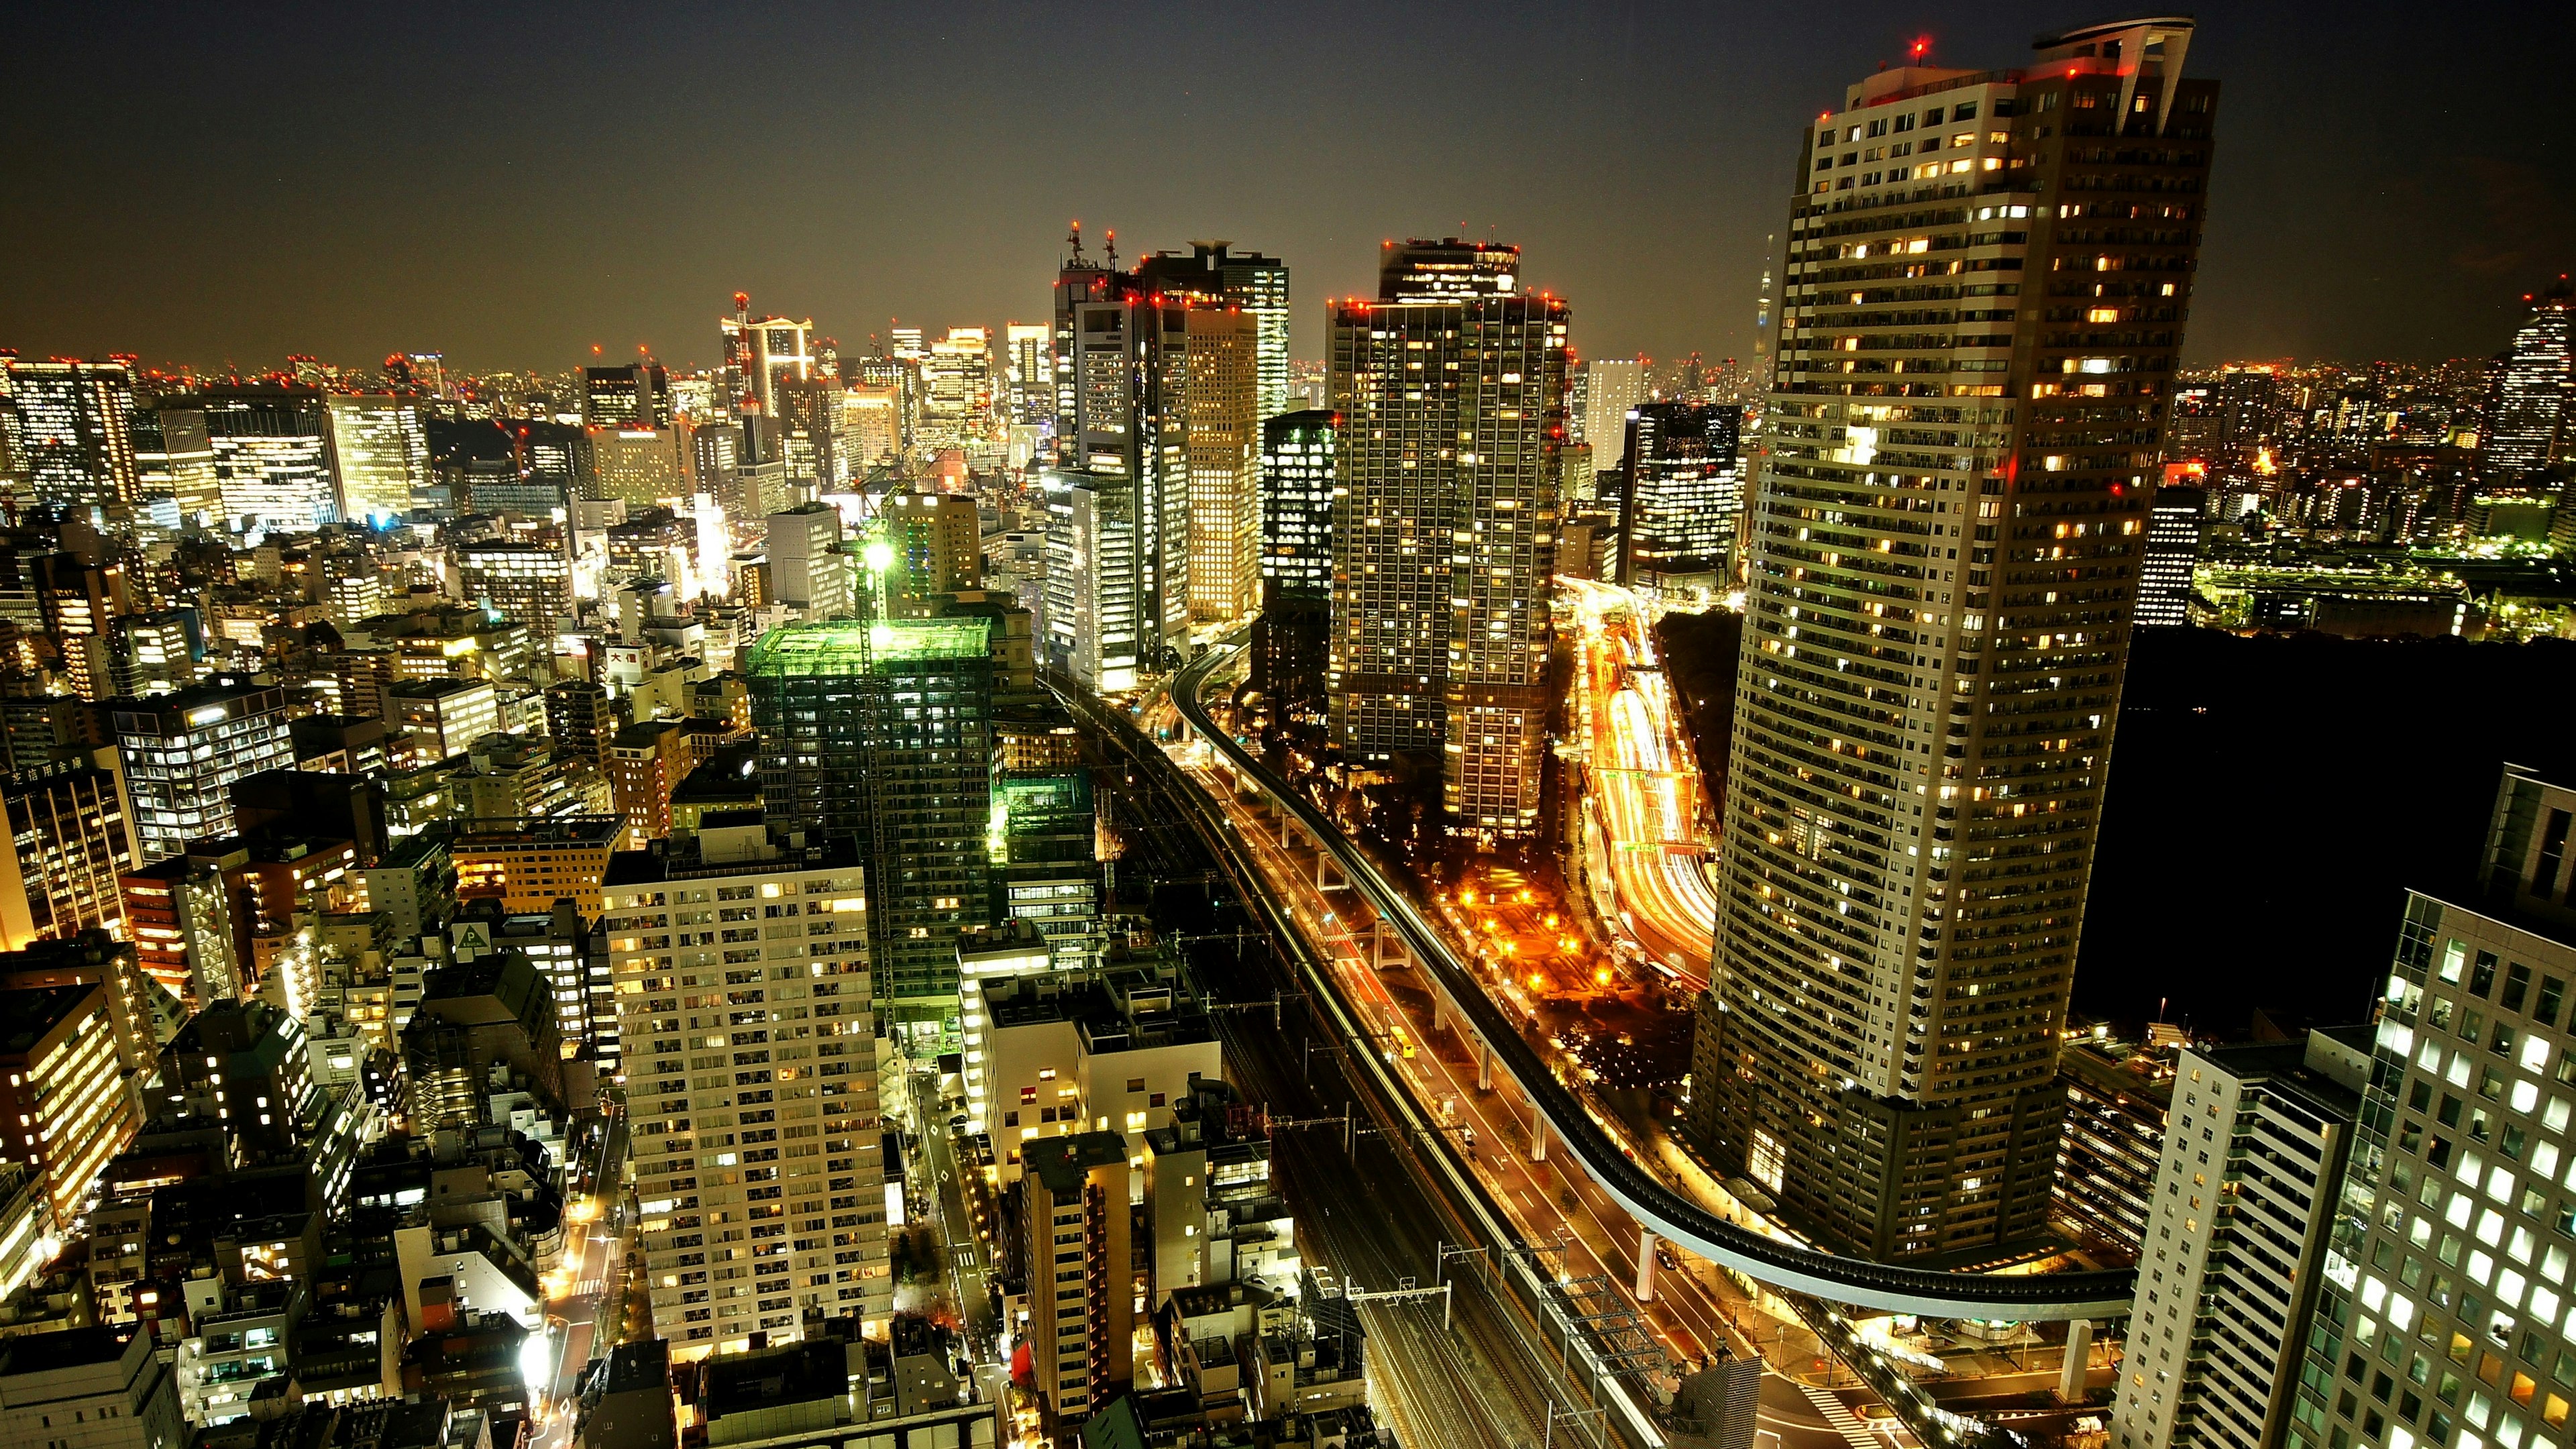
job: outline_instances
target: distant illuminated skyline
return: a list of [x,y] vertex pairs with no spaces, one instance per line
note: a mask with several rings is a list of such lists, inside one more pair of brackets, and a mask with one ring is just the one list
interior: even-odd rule
[[[1580,355],[1747,355],[1765,233],[1776,230],[1799,126],[1840,96],[1841,82],[1928,33],[1934,61],[2021,53],[2032,33],[2092,16],[2069,0],[1844,7],[1824,34],[1795,12],[1657,4],[1491,7],[1136,7],[1103,16],[1097,33],[1159,51],[1107,84],[1066,74],[1080,46],[1037,7],[705,10],[637,1],[604,28],[595,14],[313,9],[30,11],[0,70],[11,91],[12,226],[0,234],[0,343],[31,355],[136,352],[150,365],[273,367],[291,351],[366,366],[393,349],[440,350],[462,370],[552,370],[646,346],[675,367],[714,361],[714,321],[737,288],[858,351],[894,317],[929,328],[1039,319],[1068,217],[1117,234],[1126,255],[1218,236],[1283,257],[1297,272],[1292,354],[1319,357],[1326,296],[1368,290],[1381,238],[1461,233],[1521,243],[1533,282],[1572,298]],[[2191,69],[2225,77],[2237,142],[2217,174],[2191,357],[2432,358],[2493,352],[2508,341],[2522,295],[2576,260],[2576,154],[2553,144],[2558,79],[2537,4],[2363,15],[2276,3],[2205,11]]]

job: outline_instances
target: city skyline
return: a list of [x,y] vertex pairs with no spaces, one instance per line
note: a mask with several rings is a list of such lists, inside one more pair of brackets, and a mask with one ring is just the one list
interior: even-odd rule
[[[979,27],[893,15],[832,24],[780,12],[624,26],[618,64],[557,69],[543,59],[594,38],[565,21],[523,22],[516,43],[318,13],[199,32],[181,20],[130,33],[85,17],[22,49],[67,61],[13,78],[30,115],[47,113],[55,75],[80,75],[94,124],[21,136],[26,221],[0,247],[14,274],[44,280],[0,299],[0,336],[29,356],[137,352],[149,363],[252,371],[299,352],[360,364],[393,350],[441,351],[467,370],[548,370],[648,346],[674,366],[710,364],[708,321],[736,289],[836,336],[851,354],[889,326],[1041,320],[1045,299],[1026,284],[1056,255],[1067,219],[1119,234],[1129,256],[1222,236],[1298,267],[1291,354],[1321,356],[1325,296],[1367,291],[1370,244],[1387,237],[1460,234],[1521,244],[1536,284],[1583,300],[1577,356],[1751,355],[1755,293],[1784,168],[1773,137],[1831,102],[1840,81],[1928,36],[1933,59],[2008,52],[2063,18],[2040,4],[1991,14],[1874,7],[1851,16],[1825,44],[1758,17],[1664,12],[1517,14],[1462,28],[1429,13],[1375,24],[1336,10],[1221,21],[1166,16],[1149,27],[1185,65],[1177,79],[1070,113],[1100,136],[1206,160],[1188,184],[1060,173],[1030,139],[1054,126],[1045,74],[1044,32],[1012,12]],[[2519,7],[2448,17],[2459,43],[2427,51],[2389,28],[2316,30],[2292,7],[2254,7],[2208,32],[2208,71],[2243,77],[2230,101],[2250,137],[2214,173],[2207,318],[2187,356],[2432,357],[2493,353],[2509,338],[2520,298],[2570,266],[2567,161],[2546,149],[2537,54],[2512,44]],[[1450,44],[1520,82],[1544,119],[1506,142],[1462,121],[1454,81],[1417,79],[1411,60]],[[812,100],[813,122],[768,135],[690,93],[698,72],[756,69]],[[580,118],[636,104],[631,160],[604,166]],[[101,173],[188,227],[184,246],[84,179]],[[328,120],[375,111],[420,118],[472,100],[475,130]],[[2479,114],[2372,104],[2397,90],[2486,96]],[[994,76],[989,104],[951,94],[960,68]],[[210,113],[228,122],[186,148],[166,139]],[[2370,157],[2367,166],[2313,166],[2319,149]],[[303,149],[299,167],[270,165],[269,141]],[[1663,56],[1707,55],[1706,70],[1676,76]],[[1525,186],[1516,171],[1531,164],[1565,186]]]

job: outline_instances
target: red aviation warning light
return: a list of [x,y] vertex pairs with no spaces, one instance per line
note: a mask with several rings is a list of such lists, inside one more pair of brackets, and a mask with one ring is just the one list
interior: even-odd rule
[[1917,37],[1909,49],[1909,64],[1922,65],[1927,58],[1931,43],[1928,36]]

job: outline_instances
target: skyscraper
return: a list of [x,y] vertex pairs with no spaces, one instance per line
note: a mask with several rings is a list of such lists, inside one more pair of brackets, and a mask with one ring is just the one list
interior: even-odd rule
[[989,437],[995,400],[993,359],[989,329],[982,327],[951,327],[944,338],[930,344],[921,367],[925,395],[921,421],[924,443],[931,448],[961,446]]
[[130,426],[135,404],[130,370],[124,362],[31,361],[11,357],[5,360],[6,384],[0,395],[11,413],[9,446],[34,502],[76,509],[97,509],[110,519],[120,519],[138,497],[137,457]]
[[2576,919],[2568,847],[2576,790],[2508,766],[2473,884],[2445,892],[2410,891],[2381,1002],[2359,1117],[2331,1210],[2333,1218],[2283,1443],[2289,1449],[2344,1445],[2404,1447],[2566,1444],[2576,1389],[2566,1293],[2576,1188],[2567,1181],[2576,1152],[2568,1089],[2576,1080]]
[[2513,484],[2557,461],[2568,445],[2567,416],[2571,393],[2576,391],[2576,350],[2571,350],[2571,313],[2576,307],[2576,290],[2564,276],[2534,303],[2531,315],[2518,330],[2496,379],[2481,448],[2481,473],[2489,483]]
[[2188,605],[2193,591],[2208,495],[2205,489],[2186,485],[2160,486],[2154,496],[2141,566],[2135,622],[2140,626],[2180,626],[2188,623]]
[[2216,84],[2182,77],[2190,21],[2142,19],[2044,36],[2022,70],[1890,69],[1862,80],[1806,134],[1790,223],[1782,321],[1752,533],[1740,708],[1732,741],[1715,959],[1695,1049],[1692,1129],[1713,1159],[1760,1182],[1800,1227],[1837,1251],[1902,1260],[2021,1242],[2042,1230],[2063,1096],[2053,1081],[2126,655],[2150,496],[2200,237]]
[[957,1014],[957,931],[988,922],[992,896],[987,841],[993,776],[991,622],[983,617],[796,624],[768,632],[752,647],[746,667],[761,744],[764,809],[773,825],[861,841],[869,872],[869,910],[879,999],[898,1020],[938,1022]]
[[1234,253],[1226,240],[1192,242],[1189,255],[1161,251],[1141,261],[1136,270],[1140,285],[1150,295],[1189,296],[1204,304],[1234,308],[1256,319],[1257,419],[1267,419],[1289,410],[1289,360],[1290,270],[1282,260],[1255,252]]
[[431,482],[426,432],[414,399],[396,394],[332,394],[326,398],[332,461],[346,518],[380,523],[404,519],[412,509],[413,489]]
[[343,514],[330,456],[331,420],[321,392],[311,387],[282,384],[223,386],[199,393],[212,449],[226,527],[233,532],[295,533],[312,531],[322,523],[339,521]]
[[[1059,379],[1058,456],[1064,466],[1094,476],[1094,497],[1123,490],[1132,496],[1110,506],[1133,526],[1132,562],[1134,582],[1104,581],[1107,591],[1135,598],[1138,667],[1151,674],[1173,661],[1191,618],[1238,618],[1257,602],[1258,317],[1200,288],[1222,273],[1176,271],[1167,290],[1149,285],[1144,267],[1133,273],[1093,264],[1077,250],[1060,271],[1056,294]],[[1203,557],[1209,577],[1194,589],[1193,566]]]
[[749,314],[747,296],[737,293],[735,316],[720,320],[720,346],[728,381],[735,390],[732,396],[720,399],[725,405],[771,417],[779,416],[779,386],[783,380],[808,381],[816,375],[811,320],[797,321],[775,316],[753,319]]
[[1330,309],[1330,392],[1343,420],[1332,540],[1334,587],[1328,685],[1332,739],[1345,757],[1365,761],[1407,756],[1440,760],[1448,830],[1488,840],[1526,836],[1538,828],[1538,796],[1547,722],[1553,707],[1546,686],[1565,385],[1566,303],[1519,287],[1517,247],[1454,241],[1387,244],[1377,300],[1342,299]]
[[1015,425],[1041,426],[1052,421],[1056,411],[1051,327],[1043,325],[1009,323],[1004,329],[1008,421]]
[[1301,410],[1272,417],[1264,421],[1261,457],[1261,572],[1264,582],[1293,593],[1328,594],[1332,583],[1332,526],[1336,484],[1336,454],[1341,418],[1330,410]]
[[1618,468],[1625,456],[1628,414],[1648,399],[1644,361],[1636,359],[1597,359],[1581,364],[1586,381],[1583,441],[1593,449],[1594,466],[1603,472]]
[[649,358],[627,365],[584,368],[583,422],[591,427],[662,430],[673,426],[672,397],[665,367]]
[[1740,413],[1734,404],[1642,403],[1631,411],[1625,424],[1624,465],[1627,481],[1618,582],[1665,590],[1689,586],[1712,590],[1730,565],[1743,493],[1737,454]]
[[125,766],[136,852],[145,863],[182,853],[190,841],[232,833],[234,812],[228,786],[247,774],[295,766],[288,721],[289,697],[285,690],[241,682],[236,677],[142,700],[112,701],[108,718]]
[[1141,671],[1160,655],[1141,634],[1138,557],[1137,482],[1130,474],[1050,469],[1040,476],[1047,516],[1042,649],[1049,664],[1095,692],[1114,693],[1136,688]]

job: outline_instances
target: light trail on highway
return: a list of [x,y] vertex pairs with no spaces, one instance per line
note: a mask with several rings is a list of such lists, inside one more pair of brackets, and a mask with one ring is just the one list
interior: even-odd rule
[[1573,689],[1588,818],[1599,838],[1588,836],[1590,864],[1605,873],[1623,926],[1653,964],[1694,995],[1705,986],[1718,903],[1703,864],[1701,777],[1642,605],[1631,591],[1590,580],[1559,578],[1571,599],[1579,646]]

